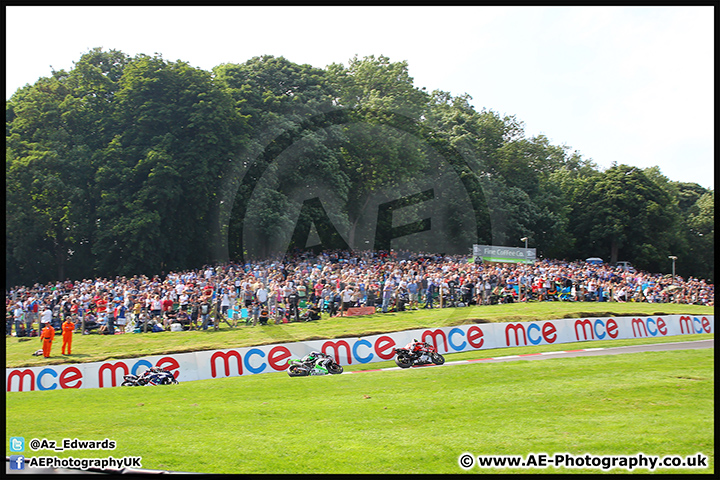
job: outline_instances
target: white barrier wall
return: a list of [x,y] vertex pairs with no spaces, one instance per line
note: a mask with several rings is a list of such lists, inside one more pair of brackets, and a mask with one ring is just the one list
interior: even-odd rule
[[101,388],[121,385],[124,374],[137,374],[152,366],[158,366],[173,372],[178,382],[284,371],[290,358],[300,358],[312,351],[322,351],[331,355],[342,365],[362,364],[389,360],[394,357],[393,348],[404,346],[415,339],[431,342],[442,354],[473,350],[479,350],[521,346],[570,343],[583,341],[662,337],[700,333],[714,333],[714,316],[669,315],[646,317],[612,317],[577,319],[565,319],[529,322],[476,324],[432,329],[419,329],[362,337],[323,340],[166,355],[80,364],[6,369],[6,391],[10,392],[72,388]]

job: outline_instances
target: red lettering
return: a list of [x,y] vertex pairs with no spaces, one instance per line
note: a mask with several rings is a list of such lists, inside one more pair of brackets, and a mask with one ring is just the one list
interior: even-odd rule
[[553,343],[557,338],[556,331],[556,327],[551,322],[545,322],[542,327],[542,334],[545,341],[549,343]]
[[660,317],[657,318],[656,324],[659,332],[663,335],[667,335],[667,327],[665,321]]
[[291,355],[290,351],[286,347],[282,346],[277,346],[268,351],[268,363],[270,367],[277,371],[281,371],[287,368],[288,364],[287,360]]
[[127,375],[130,371],[124,361],[120,361],[114,364],[110,363],[106,363],[101,366],[98,371],[98,378],[99,388],[104,388],[103,375],[104,370],[110,370],[111,374],[111,386],[117,386],[116,377],[117,377],[116,373],[118,368],[122,367],[123,371],[123,375]]
[[[484,343],[484,338],[482,338],[484,334],[481,328],[476,326],[471,326],[467,331],[467,340],[470,345],[474,348],[481,348]],[[480,338],[479,342],[475,341]]]
[[509,333],[512,328],[515,334],[515,345],[518,346],[520,345],[519,341],[519,337],[518,330],[522,332],[523,338],[523,345],[527,345],[527,339],[524,326],[521,324],[515,324],[509,323],[506,328],[506,346],[511,346],[510,341]]
[[707,333],[711,333],[711,326],[709,321],[710,320],[705,317],[702,317],[702,326],[703,330]]
[[35,376],[33,371],[29,369],[22,370],[16,369],[10,372],[7,379],[7,391],[11,391],[11,384],[14,377],[18,378],[18,391],[23,391],[23,379],[27,376],[29,376],[30,386],[30,390],[34,392],[35,382]]
[[[692,321],[691,317],[687,316],[681,316],[679,320],[680,324],[681,332],[681,334],[690,333],[694,333],[692,323]],[[687,327],[687,332],[685,332],[685,327]]]
[[[175,358],[171,357],[162,357],[156,364],[156,366],[164,369],[170,372],[180,368],[180,366],[178,362]],[[173,373],[174,378],[178,378],[179,374],[179,370]]]
[[345,340],[341,340],[336,342],[332,341],[326,341],[322,346],[321,351],[324,353],[329,354],[326,350],[327,348],[331,348],[335,351],[333,356],[339,364],[340,362],[340,348],[341,346],[345,348],[347,355],[347,363],[352,364],[351,351],[349,344]]
[[[632,329],[634,337],[643,336],[647,337],[648,335],[647,329],[645,323],[642,319],[638,318],[633,318],[631,322],[632,326]],[[636,331],[636,326],[637,328],[637,334]],[[642,326],[642,331],[641,329]]]
[[[82,384],[82,374],[78,368],[74,367],[68,367],[62,371],[59,377],[59,384],[62,389],[71,388],[80,388]],[[73,382],[77,382],[73,385],[72,384]]]
[[584,340],[588,340],[588,337],[586,327],[590,330],[590,338],[594,340],[594,333],[593,328],[591,322],[587,319],[583,320],[576,320],[574,325],[575,329],[576,337],[576,341],[580,341],[578,326],[582,326],[582,331],[584,335]]
[[230,375],[230,364],[229,357],[235,357],[237,361],[238,371],[238,375],[243,375],[242,362],[241,356],[236,350],[231,350],[225,353],[221,352],[216,352],[212,355],[210,359],[211,367],[211,375],[214,379],[217,375],[216,368],[216,364],[215,360],[218,358],[222,358],[224,362],[225,372],[226,377]]
[[443,342],[444,350],[441,351],[448,352],[447,343],[447,339],[444,331],[440,329],[434,330],[427,330],[422,333],[421,341],[426,342],[426,339],[428,336],[432,338],[432,343],[440,352],[440,346],[437,340],[438,334],[442,338]]
[[380,336],[375,342],[375,351],[378,356],[383,359],[386,360],[393,358],[394,354],[395,341],[391,337],[387,336]]
[[616,338],[619,334],[618,330],[618,326],[615,320],[611,318],[607,320],[606,327],[606,331],[611,338]]

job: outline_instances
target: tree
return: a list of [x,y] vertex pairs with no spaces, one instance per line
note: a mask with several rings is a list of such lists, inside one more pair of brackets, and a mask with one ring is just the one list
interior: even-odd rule
[[415,87],[406,62],[392,62],[386,56],[357,58],[321,69],[270,56],[256,57],[243,64],[222,64],[208,72],[155,56],[139,55],[131,59],[120,51],[93,49],[84,54],[69,72],[58,71],[18,90],[6,103],[6,280],[11,284],[47,281],[53,278],[123,275],[190,268],[211,262],[269,256],[295,250],[330,248],[394,248],[465,254],[473,243],[516,244],[526,236],[541,256],[571,259],[593,255],[627,259],[651,272],[667,269],[667,254],[679,255],[678,274],[713,277],[714,273],[714,192],[694,184],[669,181],[656,167],[642,170],[622,165],[600,172],[594,163],[542,136],[525,139],[522,121],[485,109],[476,112],[469,96]]
[[659,271],[669,252],[672,239],[670,234],[676,226],[674,217],[667,213],[672,210],[672,198],[661,186],[651,181],[639,168],[623,165],[612,167],[601,175],[589,178],[579,185],[572,200],[573,208],[571,215],[573,229],[580,252],[588,256],[601,254],[605,251],[612,264],[622,257],[628,258],[640,268],[651,271]]
[[346,202],[347,177],[339,165],[339,146],[344,142],[341,126],[345,120],[344,113],[333,103],[336,96],[327,81],[325,71],[306,65],[297,65],[281,57],[264,56],[254,58],[242,65],[226,64],[214,68],[215,81],[233,98],[238,114],[246,118],[251,129],[238,158],[226,174],[222,193],[225,203],[232,206],[232,212],[227,212],[229,255],[238,258],[283,254],[290,245],[294,224],[310,221],[322,212],[300,215],[300,210],[315,209],[318,205],[312,201],[305,209],[305,199],[318,198],[319,190],[333,193],[332,203]]
[[688,267],[681,267],[681,273],[687,276],[691,275],[709,280],[714,283],[714,191],[707,191],[699,198],[695,204],[696,209],[689,216],[687,223],[689,227],[688,240],[690,244],[688,263]]
[[[86,171],[83,167],[88,157],[88,150],[83,141],[82,127],[71,120],[74,103],[73,91],[67,84],[68,75],[64,71],[54,72],[52,77],[40,79],[35,85],[12,98],[8,104],[8,113],[6,168],[8,199],[6,205],[9,264],[23,270],[26,265],[36,265],[31,271],[43,280],[54,277],[65,279],[68,265],[73,266],[73,253],[83,250],[81,244],[88,234],[87,225]],[[26,275],[11,267],[8,271],[8,278]],[[42,254],[27,249],[28,244],[41,249]]]
[[224,169],[236,154],[244,127],[230,96],[214,85],[209,73],[192,67],[183,62],[167,62],[158,56],[139,55],[126,66],[119,82],[120,88],[114,98],[116,105],[114,116],[119,132],[101,152],[95,179],[101,192],[98,208],[98,234],[94,250],[101,262],[98,269],[126,274],[133,272],[155,273],[210,262],[213,246],[208,239],[208,232],[212,230],[219,206],[216,199]]
[[[384,199],[389,191],[403,191],[414,195],[418,190],[417,185],[428,165],[422,137],[417,129],[429,95],[413,86],[413,79],[409,75],[406,62],[392,62],[385,56],[369,56],[359,60],[357,56],[350,60],[347,68],[340,64],[333,64],[328,67],[329,81],[338,93],[337,104],[348,111],[348,123],[344,128],[346,140],[341,149],[341,168],[348,177],[347,213],[349,221],[348,242],[351,246],[360,244],[357,238],[358,226],[363,218],[372,217],[378,212],[367,212]],[[388,244],[392,238],[379,239],[380,244]],[[390,232],[387,228],[377,232]]]

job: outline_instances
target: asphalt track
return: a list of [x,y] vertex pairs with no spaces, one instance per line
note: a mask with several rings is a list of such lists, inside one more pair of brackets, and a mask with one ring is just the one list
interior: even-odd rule
[[[714,348],[714,339],[696,341],[664,343],[617,347],[580,349],[537,353],[473,359],[445,362],[442,366],[466,364],[479,362],[488,363],[505,362],[523,360],[542,360],[552,358],[568,358],[589,356],[610,355],[645,352],[696,349]],[[391,367],[387,368],[355,371],[347,371],[342,374],[352,374],[377,371],[404,370],[399,367]],[[438,365],[424,365],[410,368],[420,368],[439,367]]]
[[[589,356],[612,355],[631,353],[662,351],[714,348],[714,339],[696,341],[667,343],[605,348],[593,348],[504,356],[445,362],[443,365],[429,365],[410,368],[423,368],[440,367],[481,362],[488,363],[505,362],[523,360],[543,360],[553,358],[568,358]],[[6,457],[6,474],[13,474],[24,473],[45,474],[125,474],[133,476],[138,475],[166,474],[173,473],[191,473],[189,472],[172,472],[163,470],[127,469],[109,469],[104,471],[92,469],[84,471],[78,470],[45,468],[39,469],[11,470],[9,465],[10,457]],[[344,372],[343,374],[353,374],[377,371],[404,370],[399,367],[390,367],[388,368]]]

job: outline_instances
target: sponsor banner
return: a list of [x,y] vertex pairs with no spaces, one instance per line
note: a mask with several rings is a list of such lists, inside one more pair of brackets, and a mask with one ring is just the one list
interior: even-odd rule
[[487,245],[473,245],[473,246],[473,254],[476,259],[479,258],[486,262],[511,263],[524,263],[531,264],[535,262],[536,256],[536,248],[523,248]]
[[376,313],[376,308],[371,306],[372,307],[354,307],[348,308],[345,312],[344,316],[353,316],[368,315]]
[[342,365],[364,364],[394,359],[394,348],[403,347],[415,339],[431,343],[443,354],[467,351],[523,346],[570,343],[587,341],[661,337],[702,333],[714,333],[714,316],[669,315],[640,317],[611,317],[549,320],[545,321],[477,324],[449,327],[419,329],[367,336],[301,342],[154,356],[80,364],[6,369],[6,392],[80,388],[100,388],[120,386],[125,374],[138,374],[153,366],[159,366],[173,373],[179,382],[284,371],[290,359],[303,357],[312,351],[322,351],[333,356]]

